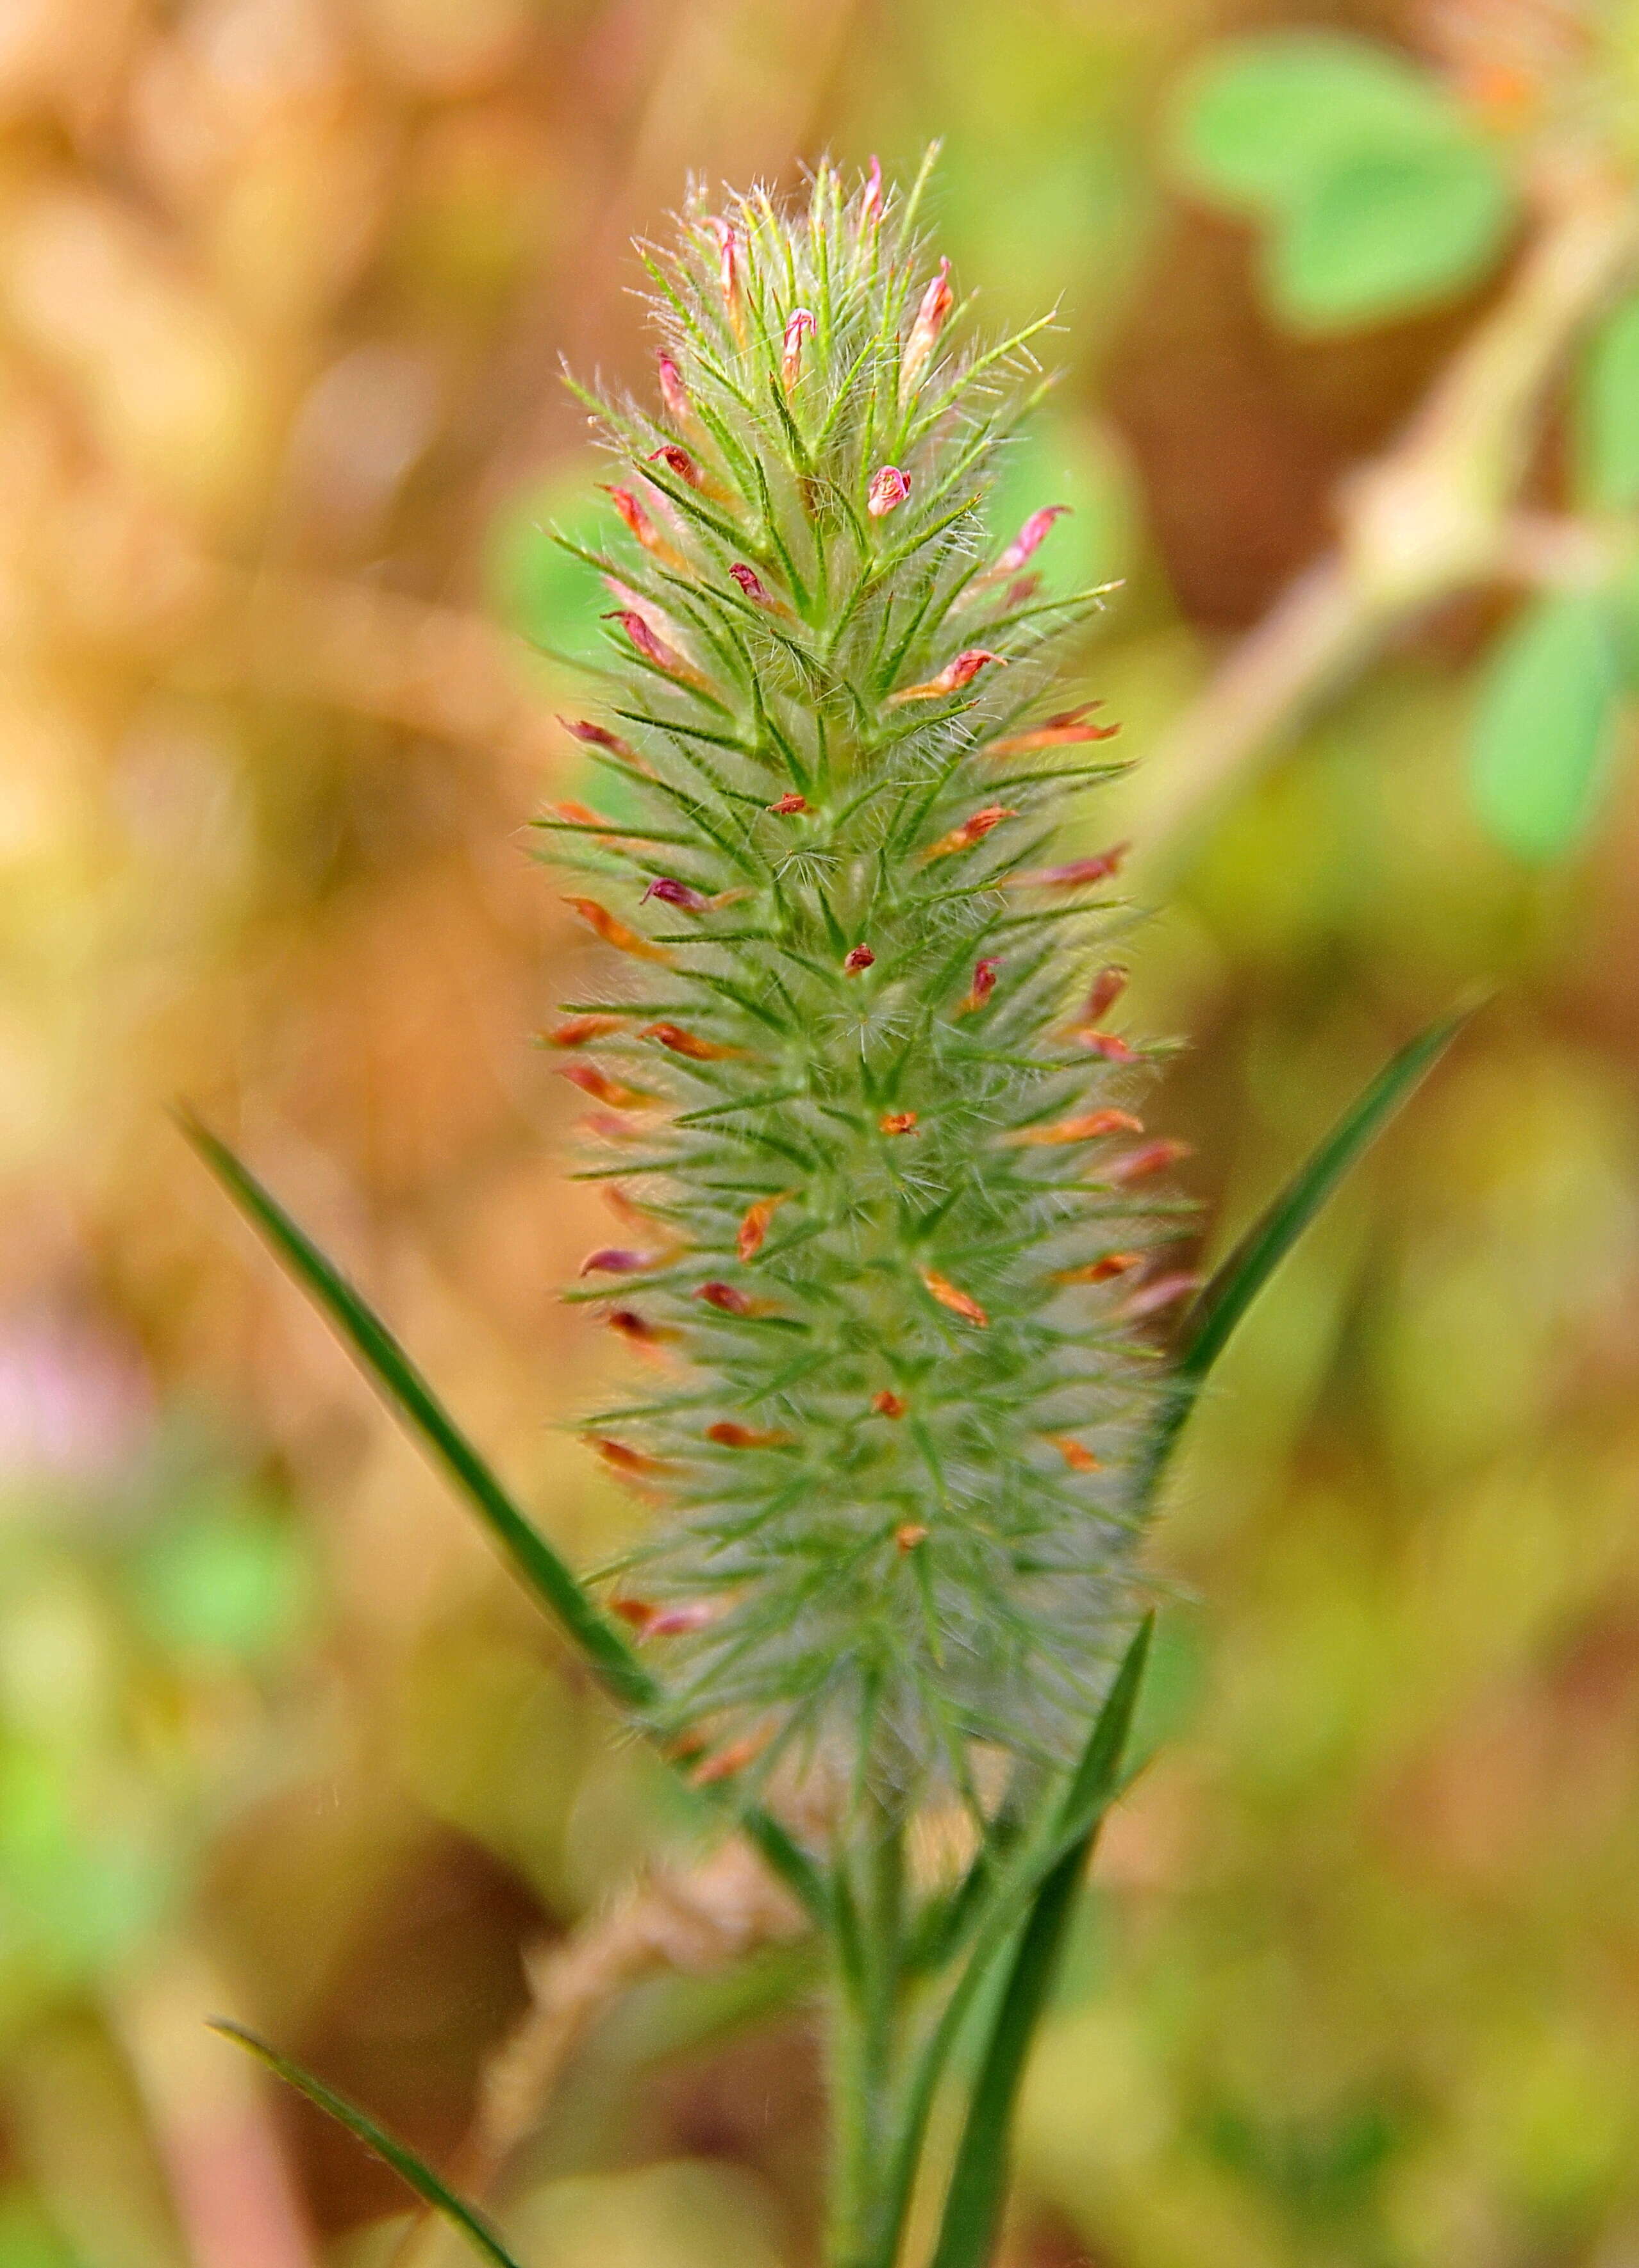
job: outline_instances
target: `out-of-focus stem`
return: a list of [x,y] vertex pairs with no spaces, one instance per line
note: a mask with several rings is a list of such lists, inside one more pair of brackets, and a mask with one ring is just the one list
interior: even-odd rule
[[[481,2200],[495,2185],[514,2151],[540,2124],[567,2066],[598,2020],[620,1995],[651,1974],[668,1969],[701,1973],[799,1933],[806,1923],[802,1911],[746,1842],[737,1837],[697,1867],[665,1869],[641,1881],[562,1943],[545,1948],[528,1963],[533,2005],[492,2058],[482,2078],[474,2126],[451,2179],[464,2194]],[[408,2232],[394,2257],[394,2268],[430,2268],[432,2262],[461,2257],[458,2241],[439,2223],[427,2220]]]
[[[1632,279],[1639,260],[1639,205],[1628,183],[1589,172],[1542,184],[1543,219],[1502,297],[1446,365],[1401,433],[1381,457],[1352,473],[1339,491],[1339,546],[1305,571],[1236,647],[1163,737],[1143,769],[1136,826],[1150,889],[1186,857],[1206,823],[1327,696],[1351,678],[1396,631],[1447,598],[1497,578],[1532,572],[1542,547],[1515,504],[1533,455],[1547,396],[1576,342]],[[1562,522],[1557,541],[1539,578],[1562,578],[1568,564]]]
[[318,2257],[268,2107],[261,2074],[205,2029],[205,2019],[230,2006],[232,1996],[196,1951],[180,1948],[124,1988],[110,2005],[111,2021],[138,2085],[192,2268],[317,2268]]

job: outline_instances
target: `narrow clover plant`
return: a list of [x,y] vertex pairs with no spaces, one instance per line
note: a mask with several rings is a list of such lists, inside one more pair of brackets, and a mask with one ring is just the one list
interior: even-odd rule
[[579,876],[568,902],[609,948],[599,998],[574,1004],[549,1038],[592,1104],[590,1174],[606,1182],[625,1230],[584,1262],[581,1290],[653,1364],[642,1393],[590,1419],[595,1451],[662,1507],[613,1599],[664,1662],[671,1729],[704,1744],[702,1771],[756,1783],[821,1776],[844,1841],[938,1793],[981,1815],[998,1759],[1038,1771],[1073,1754],[1133,1624],[1134,1461],[1159,1390],[1132,1291],[1158,1235],[1147,1178],[1172,1151],[1141,1140],[1139,1051],[1103,1027],[1121,974],[1105,965],[1116,850],[1053,865],[1055,834],[1112,771],[1091,703],[1049,712],[1056,650],[1100,602],[1097,591],[1044,594],[1033,562],[1056,514],[1048,504],[998,549],[983,509],[1001,452],[1040,388],[1025,332],[984,350],[967,349],[945,261],[931,268],[906,200],[822,169],[797,215],[752,195],[718,218],[691,210],[671,255],[650,261],[662,339],[656,401],[598,405],[617,464],[608,550],[585,553],[609,585],[612,694],[601,717],[570,724],[614,789],[606,812],[562,805],[547,820],[554,860]]
[[[587,1256],[576,1290],[639,1357],[632,1394],[586,1423],[593,1449],[655,1507],[641,1543],[589,1590],[514,1502],[359,1295],[224,1145],[195,1129],[205,1160],[308,1288],[619,1705],[672,1756],[711,1813],[744,1829],[827,1943],[834,2009],[832,2268],[895,2268],[940,2088],[961,2097],[932,2268],[984,2268],[999,2229],[1013,2102],[1093,1836],[1118,1788],[1150,1634],[1135,1553],[1165,1462],[1210,1366],[1255,1293],[1341,1175],[1452,1038],[1453,1018],[1394,1057],[1192,1302],[1165,1362],[1143,1332],[1195,1282],[1153,1264],[1179,1211],[1154,1193],[1182,1145],[1148,1135],[1137,1114],[1146,1051],[1107,1027],[1122,973],[1107,961],[1120,848],[1064,858],[1053,841],[1113,768],[1095,751],[1114,729],[1055,688],[1055,658],[1100,594],[1043,592],[1034,562],[1061,507],[1045,501],[1016,534],[988,526],[985,498],[1002,450],[1041,391],[1030,330],[974,344],[948,280],[917,234],[918,194],[886,191],[875,166],[854,191],[827,165],[794,214],[754,194],[718,216],[692,205],[671,254],[649,259],[662,338],[654,402],[592,401],[616,460],[608,549],[581,553],[610,586],[608,699],[570,729],[606,777],[600,808],[561,804],[542,823],[575,881],[567,901],[607,948],[593,998],[571,1002],[548,1041],[590,1103],[588,1174],[606,1183],[621,1238]],[[510,2259],[496,2228],[354,2107],[262,2048],[494,2261]]]

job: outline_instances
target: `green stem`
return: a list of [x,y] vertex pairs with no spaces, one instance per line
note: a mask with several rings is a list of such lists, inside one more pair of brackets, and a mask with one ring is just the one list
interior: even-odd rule
[[831,2087],[834,2124],[829,2260],[833,2268],[893,2268],[899,2224],[885,2228],[883,2175],[897,2156],[893,2117],[896,2074],[900,2052],[906,1942],[903,1830],[900,1824],[877,1815],[854,1867],[839,1862],[834,1900],[838,1962]]

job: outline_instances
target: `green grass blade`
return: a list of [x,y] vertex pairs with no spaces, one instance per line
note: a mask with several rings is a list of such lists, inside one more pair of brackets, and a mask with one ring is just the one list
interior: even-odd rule
[[[183,1130],[209,1168],[330,1322],[391,1406],[455,1484],[521,1579],[550,1613],[616,1703],[632,1711],[650,1711],[661,1697],[660,1688],[617,1628],[603,1616],[570,1570],[517,1505],[453,1422],[393,1335],[277,1202],[220,1140],[198,1123],[184,1116]],[[737,1822],[811,1915],[822,1918],[827,1893],[820,1872],[776,1820],[754,1806],[735,1815]],[[732,1799],[715,1793],[704,1799],[724,1809]]]
[[644,1710],[658,1699],[658,1683],[614,1624],[605,1616],[553,1547],[522,1512],[441,1405],[405,1351],[362,1298],[272,1197],[220,1140],[198,1123],[184,1119],[184,1131],[213,1174],[318,1306],[392,1407],[452,1479],[520,1577],[552,1615],[612,1697],[628,1709]]
[[1118,1789],[1120,1772],[1154,1631],[1152,1615],[1143,1622],[1121,1665],[1060,1809],[1058,1827],[1076,1837],[1041,1883],[1020,1934],[990,2023],[946,2197],[939,2238],[930,2268],[984,2268],[992,2255],[1006,2192],[1011,2128],[1029,2051],[1055,1979],[1078,1889],[1101,1822]]
[[1450,1044],[1473,1012],[1466,1007],[1434,1023],[1393,1057],[1363,1091],[1290,1182],[1242,1237],[1201,1292],[1183,1321],[1179,1365],[1180,1374],[1197,1380],[1206,1376],[1262,1286],[1352,1167],[1400,1108]]
[[1370,1082],[1290,1181],[1240,1239],[1197,1297],[1182,1321],[1169,1397],[1137,1478],[1136,1503],[1146,1506],[1209,1373],[1266,1283],[1353,1166],[1410,1097],[1474,1011],[1465,1006],[1429,1027],[1389,1060]]
[[374,2155],[398,2174],[423,2201],[456,2228],[496,2268],[520,2268],[484,2218],[458,2198],[415,2154],[374,2123],[367,2115],[256,2036],[234,2022],[212,2019],[209,2028],[247,2051],[353,2135]]

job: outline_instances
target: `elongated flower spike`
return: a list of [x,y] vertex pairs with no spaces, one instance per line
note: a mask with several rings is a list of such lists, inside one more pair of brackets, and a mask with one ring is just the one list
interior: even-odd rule
[[902,354],[900,376],[900,391],[902,398],[913,391],[935,350],[954,306],[954,295],[949,284],[950,261],[946,257],[940,261],[938,272],[926,288]]
[[[1143,1048],[1104,1028],[1114,996],[1100,891],[1121,853],[1052,850],[1054,825],[1097,781],[1079,749],[1112,732],[1055,677],[1054,641],[1092,612],[1078,600],[1017,615],[1061,506],[992,531],[984,507],[1032,373],[965,335],[948,272],[874,168],[849,192],[826,167],[800,213],[757,198],[690,212],[658,300],[660,428],[634,447],[624,409],[610,435],[637,465],[620,511],[647,565],[610,598],[611,706],[565,728],[619,776],[610,819],[563,817],[540,839],[600,879],[570,905],[611,955],[610,1004],[567,1011],[554,1058],[586,1099],[591,1171],[642,1194],[578,1286],[598,1327],[658,1370],[584,1431],[596,1455],[656,1509],[622,1564],[631,1622],[663,1671],[662,1737],[730,1782],[816,1771],[816,1820],[856,1789],[875,1819],[971,1789],[978,1742],[1012,1750],[1028,1775],[1077,1755],[1134,1616],[1137,1446],[1165,1388],[1150,1314],[1128,1313],[1165,1234],[1150,1197],[1182,1145],[1142,1134]],[[988,611],[961,617],[978,563],[989,566]]]

